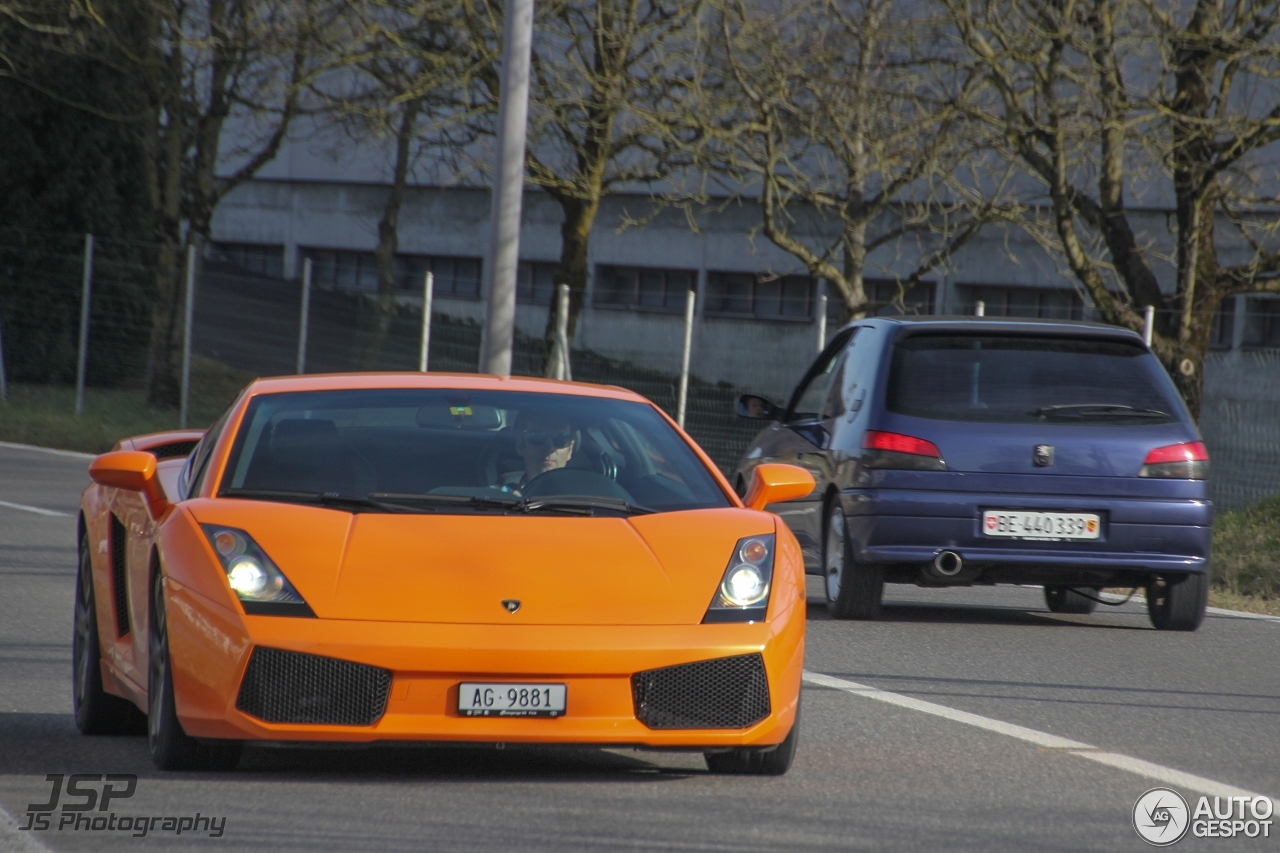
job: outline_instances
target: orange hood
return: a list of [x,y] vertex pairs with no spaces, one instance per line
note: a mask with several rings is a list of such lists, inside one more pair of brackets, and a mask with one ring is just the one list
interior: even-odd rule
[[[762,513],[740,509],[703,510],[618,518],[591,518],[552,516],[357,514],[297,505],[218,500],[205,502],[196,514],[199,521],[239,527],[251,535],[297,588],[319,618],[383,621],[483,624],[598,625],[667,625],[700,623],[738,538],[773,531],[773,520]],[[511,614],[502,602],[520,601],[519,609]]]

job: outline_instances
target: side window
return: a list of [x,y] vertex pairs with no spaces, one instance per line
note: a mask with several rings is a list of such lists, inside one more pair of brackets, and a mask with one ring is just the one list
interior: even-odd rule
[[829,406],[833,410],[830,417],[837,417],[847,413],[852,417],[863,409],[875,377],[881,332],[873,328],[864,328],[862,332],[846,351],[844,360],[840,368],[841,374],[833,383]]
[[833,384],[833,379],[840,374],[846,347],[858,329],[854,328],[840,333],[827,347],[810,368],[801,384],[794,393],[786,417],[786,421],[816,420],[823,416]]
[[182,495],[185,499],[198,492],[201,487],[211,454],[236,404],[232,404],[209,429],[189,458],[182,475]]

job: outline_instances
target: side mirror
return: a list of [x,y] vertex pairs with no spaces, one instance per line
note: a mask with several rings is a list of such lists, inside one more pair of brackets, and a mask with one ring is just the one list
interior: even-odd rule
[[782,418],[783,410],[765,398],[756,395],[744,394],[739,396],[736,402],[736,413],[738,417],[763,420],[778,420]]
[[750,509],[763,509],[766,505],[804,497],[810,494],[816,485],[812,475],[804,469],[793,465],[773,463],[764,463],[754,469],[751,482],[743,502]]
[[154,520],[159,519],[170,505],[157,475],[156,458],[152,453],[140,451],[115,451],[96,457],[89,466],[89,477],[99,485],[140,492]]

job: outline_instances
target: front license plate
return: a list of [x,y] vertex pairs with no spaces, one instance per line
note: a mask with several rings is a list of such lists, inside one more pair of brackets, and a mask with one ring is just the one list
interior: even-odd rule
[[983,534],[990,537],[1040,540],[1094,540],[1100,537],[1100,515],[1089,513],[1069,513],[1016,510],[986,510],[983,515]]
[[462,683],[459,687],[459,713],[463,716],[493,716],[516,717],[540,716],[557,717],[564,714],[566,705],[566,685],[542,683]]

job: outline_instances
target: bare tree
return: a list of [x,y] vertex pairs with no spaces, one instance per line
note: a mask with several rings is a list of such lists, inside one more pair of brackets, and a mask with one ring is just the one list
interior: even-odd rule
[[864,281],[868,268],[884,271],[905,249],[915,255],[912,271],[897,275],[899,295],[949,258],[987,222],[1004,212],[997,203],[1003,183],[980,173],[966,174],[964,168],[981,143],[972,134],[963,108],[975,90],[973,74],[934,46],[936,21],[917,4],[894,0],[804,0],[782,4],[766,0],[721,0],[703,23],[700,70],[684,101],[706,186],[717,181],[734,196],[759,201],[762,234],[798,260],[813,277],[826,279],[838,292],[850,317],[862,315],[868,302]]
[[[1203,365],[1215,312],[1224,298],[1252,292],[1280,292],[1276,155],[1280,149],[1280,4],[1274,0],[943,0],[957,31],[960,45],[979,65],[991,97],[973,116],[987,122],[1003,141],[1004,155],[1039,184],[1039,208],[1028,206],[1022,225],[1063,260],[1107,322],[1141,330],[1145,305],[1158,309],[1153,345],[1194,414],[1200,415]],[[1153,206],[1171,211],[1172,252],[1163,221],[1142,210]]]
[[[536,6],[527,155],[528,182],[545,190],[562,208],[561,251],[553,282],[570,288],[569,336],[573,336],[587,284],[589,239],[603,198],[620,188],[664,181],[680,161],[680,155],[665,144],[676,116],[671,99],[672,89],[688,68],[687,28],[698,12],[700,0],[548,0]],[[496,34],[501,32],[500,0],[478,0],[474,24],[477,40],[496,46]],[[490,47],[492,61],[483,77],[484,92],[495,112],[498,95],[497,49]],[[549,315],[545,332],[548,351],[554,354],[555,318]],[[547,362],[548,376],[555,368],[554,357]]]

